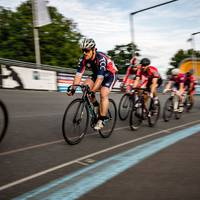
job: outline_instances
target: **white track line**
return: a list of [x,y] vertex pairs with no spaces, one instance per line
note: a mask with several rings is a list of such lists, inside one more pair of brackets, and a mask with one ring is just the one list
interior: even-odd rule
[[85,160],[86,159],[109,151],[126,145],[154,136],[158,135],[164,132],[168,132],[175,129],[180,128],[193,124],[200,122],[200,120],[195,120],[197,121],[190,122],[186,124],[181,125],[171,128],[162,130],[145,136],[132,140],[116,145],[99,151],[87,155],[73,160],[62,164],[48,169],[34,174],[18,180],[7,184],[0,187],[0,191],[2,191],[9,188],[19,184],[23,183],[27,181],[38,177],[44,175],[48,173],[62,168],[73,164],[75,163],[79,163],[81,160]]

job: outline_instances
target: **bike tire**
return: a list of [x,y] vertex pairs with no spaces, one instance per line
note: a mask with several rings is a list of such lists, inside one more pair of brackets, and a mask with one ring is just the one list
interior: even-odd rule
[[5,136],[8,125],[8,112],[6,108],[6,107],[2,101],[0,101],[0,142],[2,141]]
[[[62,122],[62,130],[63,136],[66,142],[71,145],[78,144],[83,138],[87,131],[89,123],[89,112],[88,108],[85,104],[85,103],[82,99],[78,98],[78,99],[73,100],[68,106],[65,111]],[[82,128],[81,126],[82,124]]]
[[130,98],[130,94],[127,94],[127,93],[123,95],[120,100],[118,108],[118,113],[119,117],[121,120],[125,120],[127,119],[130,112],[131,104]]
[[193,105],[193,104],[190,100],[189,96],[187,95],[184,103],[185,111],[188,112],[192,109]]
[[109,100],[109,104],[108,115],[107,113],[108,120],[105,125],[100,131],[99,129],[99,135],[100,133],[101,137],[106,138],[108,138],[112,133],[114,129],[116,123],[117,117],[117,108],[115,103],[114,100],[110,99]]
[[129,125],[131,129],[132,130],[134,131],[139,129],[142,123],[144,116],[142,103],[139,102],[141,101],[136,101],[134,105],[133,104],[132,109],[130,115],[129,121]]
[[148,118],[148,122],[150,127],[154,127],[156,124],[160,116],[160,103],[159,99],[157,100],[158,102],[159,103],[155,104],[153,99],[151,99],[150,105]]
[[173,100],[171,97],[167,99],[164,105],[163,112],[163,118],[165,122],[168,122],[172,117],[174,110],[173,112],[174,107],[173,104]]

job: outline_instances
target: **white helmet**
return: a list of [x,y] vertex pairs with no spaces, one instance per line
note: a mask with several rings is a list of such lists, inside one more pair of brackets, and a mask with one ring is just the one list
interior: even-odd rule
[[84,38],[82,42],[81,47],[83,49],[91,49],[95,47],[96,45],[94,40],[90,38]]
[[180,71],[178,68],[173,68],[175,69],[171,70],[171,74],[174,75],[178,75]]

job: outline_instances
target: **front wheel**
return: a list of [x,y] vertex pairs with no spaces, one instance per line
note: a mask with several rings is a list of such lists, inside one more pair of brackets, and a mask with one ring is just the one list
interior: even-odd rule
[[88,108],[85,104],[85,102],[81,99],[75,99],[69,104],[65,111],[62,123],[62,128],[63,136],[66,142],[71,145],[78,144],[83,138],[87,131],[88,126],[89,122],[89,113]]
[[4,104],[0,101],[0,142],[2,141],[5,135],[8,125],[8,113],[6,108]]
[[117,117],[117,110],[115,102],[111,99],[109,99],[109,107],[107,115],[108,119],[105,123],[104,127],[100,130],[99,129],[99,134],[104,138],[108,138],[112,133],[114,129],[116,123]]
[[[144,118],[145,115],[146,117],[146,110],[142,109],[145,108],[141,105],[143,104],[138,101],[136,101],[136,103],[132,106],[132,110],[131,110],[129,123],[131,130],[138,130],[141,125]],[[145,110],[145,114],[144,112]]]
[[174,107],[173,100],[171,97],[167,99],[164,105],[163,112],[163,118],[165,122],[169,121],[171,118],[173,114],[174,110]]
[[158,99],[156,104],[155,104],[153,99],[151,99],[149,111],[148,118],[148,122],[150,127],[156,126],[155,125],[157,122],[159,118],[160,114],[160,103],[159,99]]
[[120,119],[122,120],[126,120],[129,114],[131,107],[130,94],[126,93],[121,97],[118,108],[118,114]]

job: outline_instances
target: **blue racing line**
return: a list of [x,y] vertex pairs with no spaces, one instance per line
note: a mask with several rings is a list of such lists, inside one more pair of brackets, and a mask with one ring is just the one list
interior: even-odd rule
[[120,153],[105,159],[97,162],[89,166],[87,166],[82,169],[58,179],[36,189],[15,198],[15,200],[31,199],[56,200],[54,199],[65,200],[71,200],[76,199],[104,183],[115,176],[123,172],[129,168],[134,166],[142,161],[148,157],[173,144],[177,142],[194,134],[197,134],[200,130],[200,124],[194,126],[157,139],[151,141],[140,145],[127,151]]

